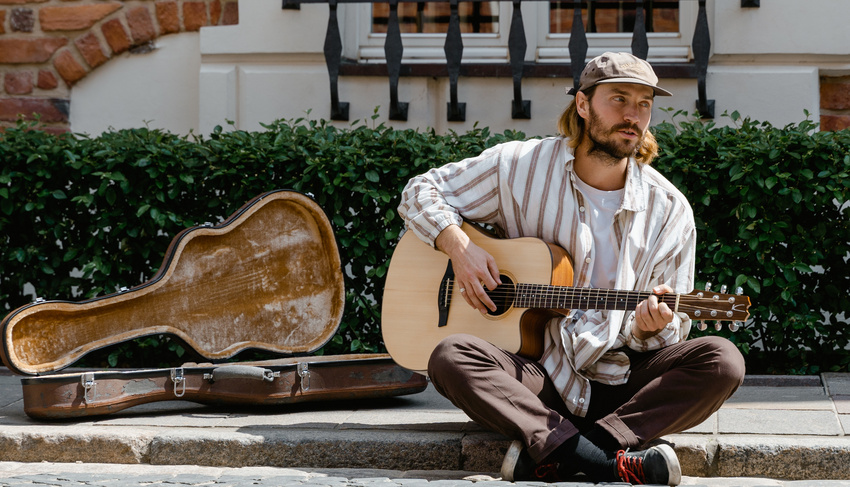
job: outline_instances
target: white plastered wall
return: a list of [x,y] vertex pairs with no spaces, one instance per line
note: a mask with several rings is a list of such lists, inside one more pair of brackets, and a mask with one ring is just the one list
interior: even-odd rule
[[71,93],[70,123],[72,131],[96,136],[107,130],[143,127],[157,128],[180,134],[186,134],[198,128],[199,101],[197,90],[200,66],[199,33],[185,33],[160,38],[155,41],[155,50],[137,54],[127,52],[104,64],[73,87]]
[[[209,134],[217,125],[262,131],[262,123],[294,118],[328,119],[330,114],[330,86],[322,49],[328,20],[328,5],[307,3],[299,10],[282,10],[280,0],[247,0],[239,3],[239,25],[205,27],[200,32],[166,36],[156,40],[157,49],[147,54],[123,54],[97,69],[71,90],[71,130],[95,134],[107,129],[148,125],[183,134],[193,131]],[[708,1],[713,51],[707,79],[707,97],[716,101],[716,123],[723,125],[732,122],[721,114],[732,111],[779,126],[802,121],[807,110],[814,121],[819,119],[819,76],[850,74],[850,30],[842,25],[850,15],[850,3],[846,0],[763,0],[760,8],[742,9],[739,0]],[[402,77],[399,84],[399,100],[410,103],[408,122],[388,122],[389,84],[387,77],[339,77],[339,100],[350,103],[350,122],[332,122],[342,128],[358,120],[371,124],[386,123],[398,128],[434,128],[439,132],[468,130],[477,124],[498,132],[511,128],[533,135],[553,134],[557,117],[570,99],[562,89],[573,81],[565,78],[524,78],[522,97],[531,101],[532,120],[513,120],[510,115],[512,79],[460,77],[459,100],[466,103],[466,122],[446,122],[449,83],[447,78]],[[663,79],[661,83],[675,93],[673,97],[657,99],[653,122],[671,119],[665,108],[694,112],[698,86],[695,79]],[[351,5],[340,5],[339,16],[343,40],[349,40],[357,26],[348,21]],[[377,107],[378,119],[370,120]]]

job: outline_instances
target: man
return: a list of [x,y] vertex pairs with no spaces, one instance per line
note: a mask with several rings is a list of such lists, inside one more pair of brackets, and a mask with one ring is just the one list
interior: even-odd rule
[[574,260],[575,286],[650,291],[654,293],[633,311],[572,310],[567,317],[551,319],[546,326],[543,356],[534,361],[495,347],[480,336],[453,335],[441,341],[430,357],[428,372],[436,389],[477,422],[513,439],[502,466],[503,479],[556,481],[582,473],[595,482],[615,481],[677,485],[682,477],[678,459],[669,444],[646,445],[654,439],[691,428],[707,419],[742,384],[744,360],[733,344],[717,336],[686,340],[691,325],[687,316],[675,313],[656,297],[667,292],[688,293],[693,289],[696,233],[692,211],[684,196],[649,165],[657,153],[657,144],[648,129],[654,96],[668,96],[648,62],[626,53],[606,53],[590,61],[582,72],[579,89],[567,93],[575,97],[559,120],[560,137],[501,144],[472,158],[438,168],[412,179],[404,190],[399,210],[411,231],[451,257],[457,284],[467,303],[483,313],[496,307],[486,292],[500,285],[498,264],[486,251],[472,243],[459,226],[464,219],[489,224],[508,238],[531,236],[565,247]]

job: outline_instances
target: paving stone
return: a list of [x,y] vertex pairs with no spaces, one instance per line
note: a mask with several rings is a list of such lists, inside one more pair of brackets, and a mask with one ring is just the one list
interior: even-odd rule
[[826,388],[831,395],[844,394],[850,394],[850,374],[846,373],[824,373],[822,376]]
[[843,480],[806,480],[804,481],[797,481],[783,482],[783,487],[850,487],[850,481],[846,480],[842,481]]
[[[428,487],[430,484],[428,480],[424,479],[396,479],[395,481],[399,486],[406,487]],[[491,483],[487,483],[486,486],[491,487]]]
[[739,389],[724,405],[722,409],[773,409],[796,410],[832,410],[833,405],[822,387],[748,387]]
[[837,413],[842,414],[850,414],[850,395],[843,395],[835,395],[831,396],[836,409]]
[[718,434],[755,434],[778,435],[812,435],[835,436],[844,434],[835,414],[831,411],[796,411],[791,421],[788,411],[778,410],[724,409],[718,412]]
[[325,477],[302,478],[301,480],[304,486],[305,485],[321,484],[325,485],[344,484],[350,481],[348,478],[343,477],[329,476]]
[[429,487],[470,487],[476,484],[470,481],[462,480],[436,480],[429,483]]
[[172,477],[166,481],[170,484],[174,484],[197,485],[203,483],[209,483],[214,481],[215,477],[204,475],[184,474],[180,474]]
[[845,436],[846,435],[850,434],[850,415],[844,414],[841,414],[837,416]]
[[821,387],[823,384],[821,377],[813,375],[802,376],[798,375],[747,375],[744,380],[743,387],[750,387],[764,386],[775,387]]
[[[269,478],[263,478],[247,480],[244,480],[240,482],[233,482],[237,485],[248,485],[276,487],[288,485],[304,485],[305,477],[271,477]],[[323,485],[321,484],[313,484],[316,485]]]

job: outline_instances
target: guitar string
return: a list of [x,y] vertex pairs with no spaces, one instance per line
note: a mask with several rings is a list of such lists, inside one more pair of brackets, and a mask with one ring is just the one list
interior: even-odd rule
[[[571,307],[582,308],[582,300],[589,304],[599,302],[609,303],[613,300],[614,305],[625,305],[627,310],[632,309],[654,293],[644,291],[635,291],[599,288],[580,288],[565,286],[554,286],[542,284],[519,284],[502,289],[497,288],[486,293],[492,298],[524,302],[533,301],[549,301],[553,299],[561,301],[569,300]],[[726,307],[718,306],[727,302],[719,298],[726,295],[712,293],[712,296],[718,295],[718,299],[708,298],[701,298],[687,294],[679,294],[679,306],[680,310],[684,307],[692,310],[719,311],[727,311]],[[658,295],[661,301],[669,305],[675,304],[677,295],[671,294]],[[448,282],[448,291],[453,292],[454,280]],[[714,305],[712,307],[700,303],[707,302]],[[578,299],[578,306],[573,304]],[[535,290],[535,285],[541,289]],[[517,291],[517,287],[523,290]]]

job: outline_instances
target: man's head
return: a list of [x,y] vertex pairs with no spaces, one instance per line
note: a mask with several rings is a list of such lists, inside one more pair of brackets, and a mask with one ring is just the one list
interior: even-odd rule
[[570,145],[575,148],[587,139],[590,149],[617,159],[634,155],[638,162],[650,163],[657,154],[658,147],[653,135],[647,130],[654,96],[670,96],[671,93],[657,86],[658,79],[648,62],[627,53],[606,53],[591,60],[582,72],[578,90],[572,89],[567,94],[574,94],[575,98],[561,116],[558,125],[559,131],[570,139]]

